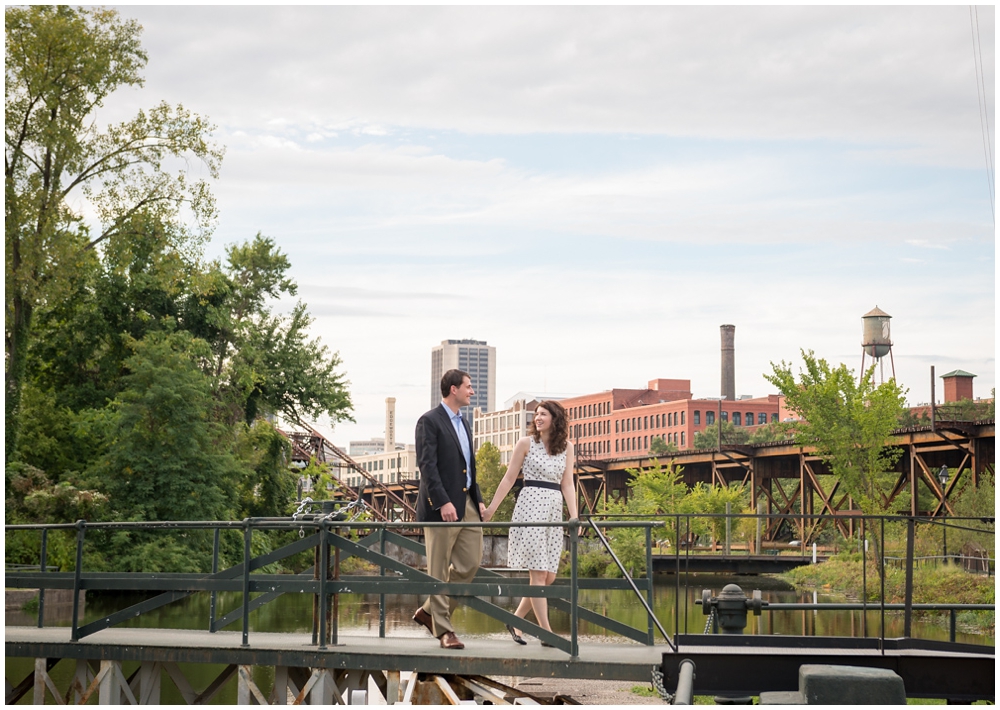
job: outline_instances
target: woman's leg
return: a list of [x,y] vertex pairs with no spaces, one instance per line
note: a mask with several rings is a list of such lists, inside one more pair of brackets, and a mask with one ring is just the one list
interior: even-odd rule
[[[530,597],[530,605],[534,612],[538,625],[542,628],[548,631],[552,631],[549,624],[547,608],[547,599],[543,597]],[[551,583],[554,579],[555,575],[549,572],[542,570],[529,570],[529,584],[533,586],[543,586]]]

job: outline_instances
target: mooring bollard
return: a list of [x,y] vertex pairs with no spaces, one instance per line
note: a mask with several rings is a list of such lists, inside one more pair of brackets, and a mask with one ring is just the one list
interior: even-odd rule
[[741,588],[735,584],[727,584],[717,597],[712,597],[711,590],[703,590],[702,599],[695,602],[702,605],[703,614],[707,616],[715,613],[722,634],[742,634],[747,624],[747,611],[752,610],[755,616],[760,616],[762,608],[769,604],[762,600],[760,590],[754,590],[751,597],[747,597]]
[[[702,600],[695,600],[702,605],[703,614],[717,619],[721,633],[742,635],[747,623],[747,611],[752,610],[755,616],[761,615],[761,609],[769,603],[762,600],[760,590],[754,590],[751,598],[747,596],[737,584],[727,584],[717,597],[712,597],[711,590],[703,590]],[[742,704],[752,704],[752,696],[737,696],[717,695],[714,699],[717,704],[727,705]]]

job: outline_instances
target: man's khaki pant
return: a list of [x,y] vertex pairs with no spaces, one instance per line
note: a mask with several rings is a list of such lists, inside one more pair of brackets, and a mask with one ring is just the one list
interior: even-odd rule
[[[471,582],[479,568],[482,556],[483,542],[482,527],[449,527],[445,528],[425,528],[425,540],[429,575],[443,581],[460,583]],[[458,603],[446,595],[431,595],[421,607],[432,616],[433,636],[438,637],[447,632],[454,632],[450,617]],[[467,495],[464,522],[480,522],[479,510],[472,500],[471,496]]]

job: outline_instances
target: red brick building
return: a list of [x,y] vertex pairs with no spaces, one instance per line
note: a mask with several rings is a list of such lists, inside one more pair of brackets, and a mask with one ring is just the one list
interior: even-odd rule
[[693,448],[694,434],[715,423],[721,409],[721,417],[739,427],[754,427],[778,420],[779,399],[777,395],[737,400],[693,399],[689,380],[667,379],[650,380],[646,389],[615,389],[561,400],[570,416],[570,439],[576,448],[578,458],[592,460],[609,459],[647,454],[654,437],[660,437],[682,450]]

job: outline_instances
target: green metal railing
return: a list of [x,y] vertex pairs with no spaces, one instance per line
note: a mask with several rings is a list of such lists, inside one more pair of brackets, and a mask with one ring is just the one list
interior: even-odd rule
[[[6,525],[6,532],[33,531],[41,533],[38,571],[7,568],[7,587],[40,589],[38,627],[44,624],[44,593],[46,589],[73,589],[71,640],[76,641],[198,592],[210,592],[208,631],[215,632],[240,621],[243,646],[249,646],[249,613],[289,593],[314,594],[313,644],[322,649],[337,642],[338,594],[350,592],[379,595],[379,635],[385,637],[385,597],[389,594],[447,594],[475,610],[521,630],[576,657],[579,651],[578,624],[582,620],[639,643],[654,645],[657,630],[672,651],[677,652],[679,628],[669,635],[653,612],[653,529],[672,527],[677,540],[690,537],[691,521],[697,518],[808,520],[825,516],[805,514],[675,514],[665,519],[631,520],[588,518],[558,523],[466,522],[418,524],[343,520],[343,513],[324,513],[278,518],[249,518],[242,521],[174,522],[130,522]],[[558,527],[567,531],[570,557],[569,576],[547,586],[530,585],[522,578],[510,578],[490,569],[480,569],[472,583],[445,583],[386,554],[387,544],[422,555],[425,546],[403,532],[429,527],[460,527],[464,526],[487,528]],[[211,573],[129,573],[85,572],[84,551],[88,531],[213,531]],[[912,598],[913,542],[915,524],[941,521],[904,516],[866,516],[859,513],[846,516],[858,519],[863,536],[873,535],[884,560],[887,522],[906,525],[906,603],[886,605],[884,565],[879,565],[880,602],[868,602],[868,565],[862,564],[863,601],[850,609],[882,612],[878,638],[885,639],[885,610],[903,609],[906,620],[904,636],[910,636],[910,616],[915,609],[950,611],[953,640],[956,611],[967,609],[993,609],[992,605],[915,605]],[[638,629],[580,606],[579,591],[592,589],[632,591],[646,611],[646,629]],[[570,617],[570,639],[548,631],[484,599],[498,596],[544,597]],[[81,626],[79,592],[88,590],[157,591],[158,595]],[[602,531],[620,528],[641,528],[645,537],[645,577],[633,579]],[[578,573],[580,530],[585,530],[606,550],[623,575],[622,579],[581,578]],[[76,532],[75,565],[72,572],[49,571],[47,564],[49,533],[58,530]],[[681,612],[681,579],[688,586],[687,568],[693,554],[689,545],[683,552],[674,548],[675,626],[687,617],[687,594],[683,616]],[[254,532],[268,530],[298,532],[298,539],[257,557],[251,554]],[[227,530],[242,534],[242,563],[220,570],[220,535]],[[306,551],[313,551],[314,565],[297,575],[263,573],[262,568]],[[340,575],[340,560],[354,556],[368,561],[379,568],[380,576]],[[223,591],[243,593],[240,607],[218,616],[217,593]],[[768,609],[847,609],[846,605],[798,605],[774,604]],[[992,536],[993,519],[948,518],[956,527],[968,521],[992,526],[975,530]],[[867,614],[862,614],[863,634],[867,636]],[[348,534],[369,533],[356,541]]]
[[[442,582],[385,554],[388,543],[424,555],[424,545],[400,532],[417,528],[413,523],[339,521],[328,515],[298,518],[249,518],[242,521],[91,523],[5,526],[8,534],[17,531],[39,531],[42,537],[40,571],[10,570],[6,576],[7,587],[40,589],[43,598],[45,589],[73,589],[71,636],[73,642],[199,592],[211,593],[208,629],[211,633],[241,621],[243,647],[249,647],[249,613],[291,592],[316,595],[312,642],[321,650],[337,642],[336,595],[350,592],[380,595],[379,635],[385,637],[385,595],[390,594],[447,594],[481,613],[526,632],[576,657],[579,651],[578,622],[584,620],[635,641],[653,646],[653,623],[672,647],[670,638],[652,613],[653,585],[651,573],[647,573],[645,597],[623,567],[624,579],[581,579],[578,575],[579,522],[545,523],[424,523],[418,527],[561,527],[569,533],[570,575],[547,586],[530,585],[522,578],[510,578],[488,569],[480,569],[472,583]],[[213,530],[212,572],[206,573],[113,573],[84,571],[84,553],[88,531]],[[632,589],[644,604],[650,619],[647,630],[640,630],[579,606],[580,589]],[[543,597],[570,616],[570,639],[566,639],[485,600],[495,596]],[[86,624],[80,624],[79,592],[88,590],[157,591],[161,594]],[[73,572],[49,572],[45,568],[48,534],[56,529],[76,531],[76,563]],[[281,530],[300,533],[299,539],[255,558],[251,553],[254,531]],[[243,562],[220,571],[220,534],[226,530],[242,532]],[[297,575],[260,573],[261,569],[276,562],[312,549],[316,565]],[[379,567],[380,576],[340,575],[340,557],[359,557]],[[217,593],[225,591],[243,593],[240,607],[218,617]],[[615,522],[603,525],[646,528],[647,570],[651,571],[651,528],[660,524],[653,521]],[[370,533],[356,542],[344,534],[350,531]],[[37,626],[42,627],[45,618],[41,607]]]

